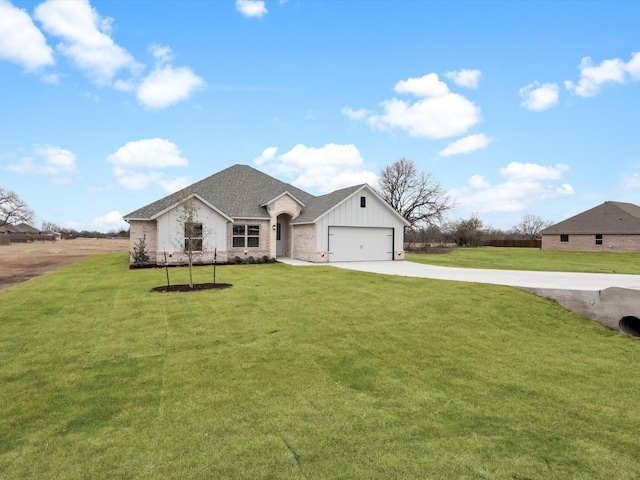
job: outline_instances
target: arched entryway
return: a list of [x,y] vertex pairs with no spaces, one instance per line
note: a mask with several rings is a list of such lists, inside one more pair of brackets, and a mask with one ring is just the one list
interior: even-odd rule
[[291,232],[290,223],[292,216],[288,214],[281,214],[277,216],[276,233],[276,257],[291,257]]

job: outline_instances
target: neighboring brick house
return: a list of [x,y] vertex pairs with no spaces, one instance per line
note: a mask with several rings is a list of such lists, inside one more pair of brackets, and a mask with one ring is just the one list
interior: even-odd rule
[[364,184],[346,188],[321,196],[315,196],[245,165],[235,165],[124,216],[130,227],[131,251],[143,236],[147,243],[149,255],[154,263],[163,264],[167,252],[167,262],[179,264],[186,262],[185,256],[180,254],[186,238],[179,219],[182,206],[187,199],[196,202],[199,208],[196,231],[202,233],[202,238],[195,240],[201,253],[196,262],[210,263],[216,250],[218,262],[232,261],[237,257],[287,257],[314,262],[384,260],[403,260],[404,227],[410,224],[369,186]]
[[621,202],[607,201],[600,205],[542,230],[542,250],[547,249],[581,251],[605,251],[640,252],[640,207],[634,204]]

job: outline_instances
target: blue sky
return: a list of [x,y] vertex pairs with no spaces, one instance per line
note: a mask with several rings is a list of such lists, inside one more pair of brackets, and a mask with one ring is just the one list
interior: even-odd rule
[[247,164],[317,195],[361,182],[374,185],[380,168],[402,157],[412,159],[422,171],[433,174],[457,205],[450,220],[478,214],[485,225],[508,230],[528,213],[556,222],[608,200],[640,203],[640,2],[593,1],[533,2],[335,0],[99,1],[67,0],[28,1],[0,0],[0,186],[16,192],[37,214],[36,227],[44,220],[73,228],[105,231],[127,227],[120,217],[175,190],[237,163]]

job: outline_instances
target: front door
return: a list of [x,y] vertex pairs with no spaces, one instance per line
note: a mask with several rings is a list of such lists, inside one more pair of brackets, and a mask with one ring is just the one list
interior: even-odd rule
[[276,236],[276,256],[285,256],[285,250],[284,246],[285,244],[285,240],[284,236],[285,233],[282,222],[278,221],[277,223]]

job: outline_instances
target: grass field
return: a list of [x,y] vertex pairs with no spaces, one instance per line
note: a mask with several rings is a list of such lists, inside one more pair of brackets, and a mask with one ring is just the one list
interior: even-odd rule
[[[523,291],[505,287],[381,276],[325,267],[298,268],[280,264],[218,267],[218,281],[235,285],[225,290],[178,294],[149,293],[149,289],[164,283],[164,269],[127,270],[127,255],[112,254],[93,257],[0,294],[0,479],[65,478],[164,478],[451,479],[631,479],[640,477],[640,417],[638,413],[640,344]],[[186,283],[186,268],[170,269],[172,283]],[[196,282],[211,282],[212,268],[196,268]]]
[[420,263],[444,266],[474,268],[544,271],[561,271],[568,272],[640,274],[640,253],[559,251],[524,248],[511,248],[480,247],[476,248],[455,248],[445,254],[424,254],[410,253],[406,255],[407,260]]

